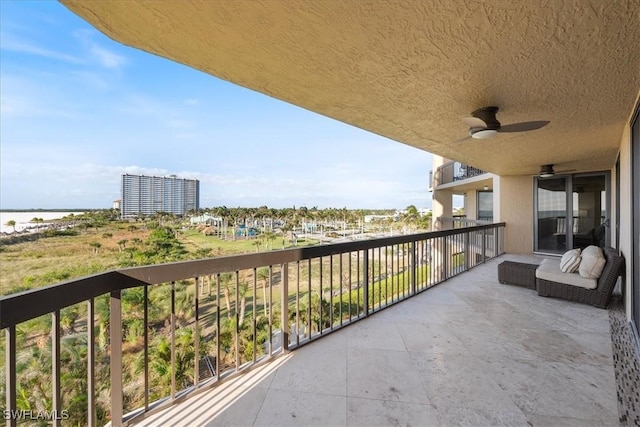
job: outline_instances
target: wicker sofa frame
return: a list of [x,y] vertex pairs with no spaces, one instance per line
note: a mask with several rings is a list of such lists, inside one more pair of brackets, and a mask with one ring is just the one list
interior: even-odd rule
[[618,254],[616,250],[607,246],[603,251],[606,261],[606,263],[595,289],[587,289],[558,282],[550,281],[538,278],[536,280],[536,287],[539,295],[547,297],[555,297],[592,305],[599,308],[606,308],[609,302],[618,277],[621,275],[624,263],[624,258]]

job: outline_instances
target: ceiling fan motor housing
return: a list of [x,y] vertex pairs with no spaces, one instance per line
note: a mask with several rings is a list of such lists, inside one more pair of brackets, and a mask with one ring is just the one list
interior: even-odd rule
[[488,107],[484,107],[476,110],[471,115],[483,121],[486,125],[485,129],[498,131],[501,126],[500,122],[496,119],[496,114],[500,108],[493,106]]

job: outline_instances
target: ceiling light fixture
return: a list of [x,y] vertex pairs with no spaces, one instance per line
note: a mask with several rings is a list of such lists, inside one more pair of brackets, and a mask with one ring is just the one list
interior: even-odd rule
[[485,190],[483,191],[488,191],[489,190],[489,186],[488,185],[484,185],[483,189]]
[[555,173],[552,164],[548,164],[546,165],[542,165],[540,170],[539,175],[542,178],[548,178],[553,177]]

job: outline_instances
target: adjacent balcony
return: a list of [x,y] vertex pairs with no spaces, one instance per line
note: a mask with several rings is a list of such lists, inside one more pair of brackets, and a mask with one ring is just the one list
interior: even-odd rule
[[436,169],[435,173],[432,174],[433,183],[429,187],[435,189],[441,186],[478,177],[487,173],[485,171],[457,161],[450,161],[445,163]]

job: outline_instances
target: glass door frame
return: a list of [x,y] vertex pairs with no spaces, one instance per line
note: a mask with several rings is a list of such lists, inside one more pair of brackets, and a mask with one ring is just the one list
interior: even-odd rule
[[541,181],[561,178],[565,178],[566,212],[566,227],[565,250],[573,249],[573,230],[574,226],[573,222],[573,179],[576,178],[596,176],[604,176],[605,180],[605,200],[606,218],[604,222],[606,226],[605,239],[605,245],[610,247],[611,243],[610,217],[611,215],[611,175],[610,171],[599,171],[595,172],[591,172],[571,174],[557,174],[549,178],[534,177],[533,194],[534,201],[533,212],[534,223],[533,231],[534,235],[533,237],[534,253],[538,254],[553,255],[561,255],[562,253],[539,248],[538,243],[538,183]]

